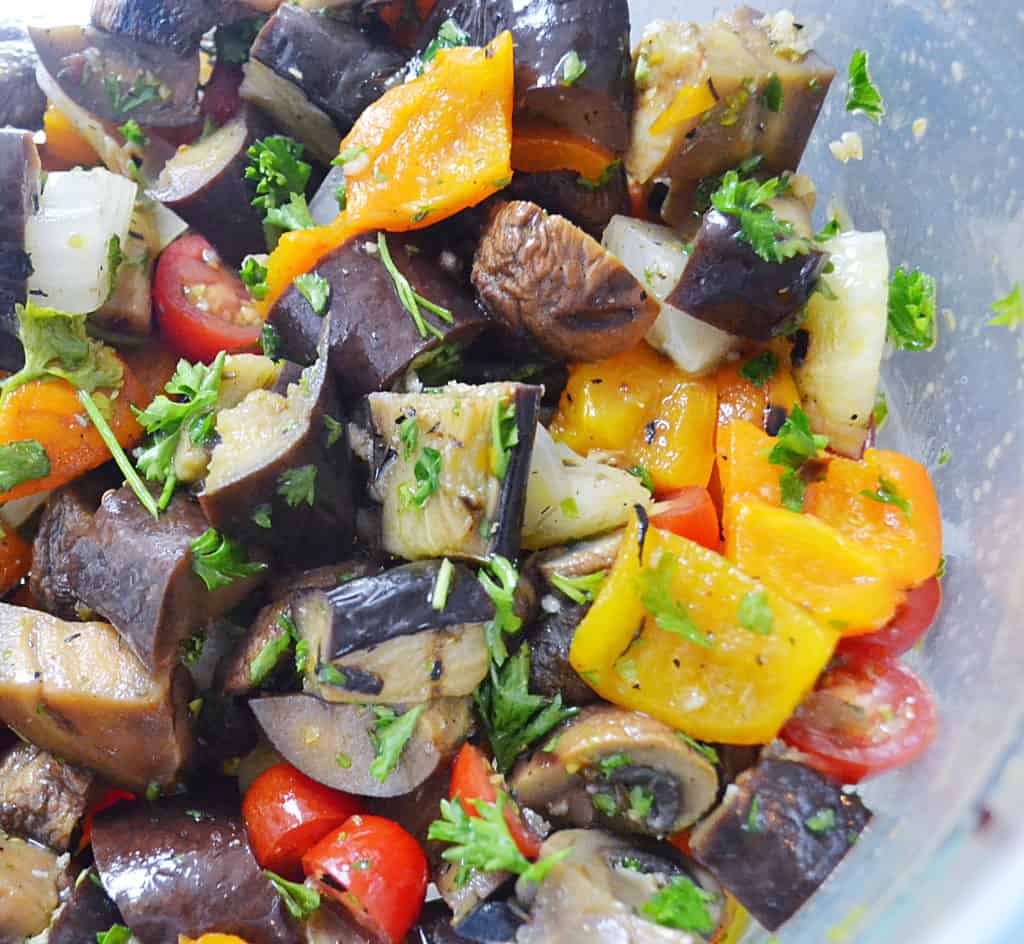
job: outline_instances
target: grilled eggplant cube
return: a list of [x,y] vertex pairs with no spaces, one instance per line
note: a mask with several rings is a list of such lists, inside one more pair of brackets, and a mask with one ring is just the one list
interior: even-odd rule
[[0,369],[16,371],[24,364],[24,355],[19,336],[19,323],[14,306],[27,300],[27,280],[32,273],[32,264],[26,248],[26,226],[29,219],[36,211],[40,188],[40,160],[31,132],[0,128]]
[[228,12],[228,4],[223,0],[93,0],[89,17],[93,25],[109,33],[168,47],[183,56],[198,53],[202,36],[225,18]]
[[245,542],[288,556],[289,561],[300,565],[336,562],[348,549],[353,537],[354,515],[350,476],[350,452],[347,434],[324,358],[319,359],[282,393],[258,388],[233,408],[219,412],[215,427],[221,440],[212,453],[200,504],[211,525]]
[[720,806],[694,830],[689,843],[696,859],[713,873],[758,922],[772,932],[790,918],[818,888],[840,862],[872,816],[856,795],[847,792],[811,768],[789,760],[767,759],[739,776]]
[[168,207],[206,236],[221,256],[235,266],[239,266],[246,255],[260,253],[266,249],[261,216],[251,202],[254,196],[251,185],[244,179],[249,146],[270,130],[255,108],[246,106],[239,115],[204,139],[179,149],[165,165],[156,183],[148,192],[148,196]]
[[496,383],[477,386],[450,384],[437,393],[404,394],[376,393],[367,398],[379,457],[371,491],[382,507],[382,545],[387,552],[411,560],[449,556],[483,561],[495,554],[511,559],[518,554],[524,515],[526,490],[542,388],[516,383]]
[[377,41],[350,24],[289,4],[281,5],[260,32],[253,45],[241,94],[265,108],[289,133],[303,141],[320,161],[327,163],[337,154],[339,138],[348,131],[365,108],[381,96],[407,60],[399,49]]
[[69,550],[66,563],[75,597],[91,610],[110,620],[140,661],[151,671],[164,670],[178,659],[180,644],[205,622],[220,617],[238,605],[264,578],[262,572],[210,591],[193,569],[192,543],[210,527],[198,504],[179,491],[157,521],[143,508],[129,487],[107,492],[90,526]]
[[112,783],[134,790],[144,790],[150,783],[175,784],[186,767],[194,747],[186,708],[191,690],[187,673],[180,667],[157,674],[149,673],[114,629],[105,623],[69,623],[36,611],[0,604],[0,676],[0,719],[26,739],[69,762],[95,770]]
[[[444,351],[462,347],[474,340],[487,323],[469,291],[428,258],[413,234],[389,234],[386,238],[393,263],[418,295],[451,312],[451,325],[424,311],[424,317],[430,321],[440,337],[428,331],[421,333],[396,293],[395,285],[379,255],[377,231],[351,239],[320,261],[313,272],[328,282],[330,291],[326,317],[330,318],[328,353],[332,373],[344,397],[356,397],[390,388],[411,368],[423,366]],[[303,365],[313,362],[324,319],[293,284],[272,308],[269,320],[281,336],[283,355]]]
[[329,591],[312,591],[298,596],[292,603],[292,615],[300,636],[309,646],[306,687],[327,700],[374,703],[414,703],[444,696],[458,697],[471,694],[486,674],[489,659],[483,625],[494,617],[494,603],[466,565],[453,564],[448,578],[441,573],[449,570],[442,561],[420,561],[349,582]]

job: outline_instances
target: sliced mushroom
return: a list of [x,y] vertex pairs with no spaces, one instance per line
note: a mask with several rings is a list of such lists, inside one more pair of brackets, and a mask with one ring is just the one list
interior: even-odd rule
[[[286,394],[258,389],[247,395],[236,407],[218,412],[215,428],[221,440],[212,451],[208,472],[199,502],[211,525],[250,545],[267,549],[299,564],[321,564],[336,561],[349,549],[353,537],[354,519],[348,434],[329,372],[323,356],[286,387]],[[284,385],[288,378],[281,376],[278,386]]]
[[682,277],[666,300],[669,304],[727,333],[757,340],[767,340],[785,328],[795,314],[806,305],[828,260],[827,254],[815,249],[780,262],[767,261],[759,255],[749,243],[740,237],[740,222],[736,217],[711,209],[705,215]]
[[494,616],[494,605],[475,577],[464,565],[454,565],[448,591],[439,610],[431,604],[443,562],[427,561],[400,566],[373,577],[354,580],[329,591],[311,591],[298,596],[291,609],[300,636],[309,643],[307,686],[328,700],[376,703],[416,703],[443,696],[464,696],[472,693],[487,672],[488,657],[483,625]]
[[[450,384],[437,393],[404,394],[380,393],[368,397],[371,420],[377,438],[376,465],[371,493],[382,506],[382,546],[388,553],[411,559],[447,556],[483,560],[496,554],[513,560],[518,553],[525,507],[525,496],[542,389],[514,383],[499,383],[476,386]],[[423,477],[429,462],[435,470],[436,486]]]
[[642,339],[657,317],[658,304],[621,262],[591,237],[563,217],[547,213],[535,204],[515,200],[498,209],[480,241],[472,273],[473,285],[490,313],[517,333],[526,334],[552,355],[567,360],[597,360],[631,348]]
[[[539,858],[568,853],[540,884],[521,881],[516,885],[520,903],[529,907],[529,921],[517,932],[516,944],[576,944],[584,940],[596,944],[697,944],[717,939],[730,917],[724,893],[712,877],[664,844],[655,851],[600,831],[572,829],[555,833],[543,844]],[[644,915],[644,907],[670,883],[690,882],[699,889],[707,923],[701,930],[677,930],[654,923],[653,919]]]
[[105,623],[68,623],[36,611],[0,604],[0,650],[6,654],[0,662],[0,719],[26,739],[69,762],[96,770],[112,783],[143,791],[151,783],[171,785],[180,778],[192,754],[192,737],[186,714],[191,689],[184,669],[156,676],[149,674],[116,631]]
[[312,778],[336,789],[363,796],[390,797],[409,793],[423,783],[452,758],[472,727],[469,698],[440,699],[427,703],[417,722],[412,736],[403,749],[397,765],[382,781],[369,771],[377,753],[373,738],[377,717],[373,709],[360,705],[331,704],[309,695],[287,695],[255,699],[249,703],[268,739],[287,761]]
[[252,203],[254,192],[244,176],[248,161],[248,148],[257,139],[269,132],[268,124],[253,107],[245,107],[240,114],[205,138],[180,148],[164,166],[157,181],[147,192],[148,197],[167,206],[208,238],[219,254],[233,266],[239,266],[246,255],[260,253],[266,250],[261,216]]
[[[424,311],[435,331],[420,331],[397,294],[394,282],[380,256],[377,231],[350,239],[319,262],[313,273],[327,280],[330,290],[327,314],[330,320],[328,355],[333,375],[343,395],[355,397],[390,388],[412,367],[420,368],[444,351],[462,348],[476,337],[487,322],[473,301],[472,293],[431,260],[415,234],[387,234],[387,246],[396,270],[407,279],[414,292],[452,314],[450,324]],[[324,319],[294,285],[273,305],[269,320],[281,335],[283,355],[300,364],[312,364]]]
[[596,822],[612,825],[617,829],[657,836],[667,835],[692,825],[714,802],[718,791],[718,776],[709,761],[664,724],[645,715],[608,706],[587,708],[558,731],[553,745],[520,762],[509,782],[521,803],[558,822],[587,827]]
[[872,815],[856,794],[849,793],[811,768],[793,761],[768,758],[739,776],[719,807],[693,831],[690,842],[695,858],[712,872],[759,923],[772,932],[789,919],[810,897],[837,866],[868,823]]
[[142,42],[104,33],[91,27],[67,26],[47,29],[31,27],[29,31],[43,66],[72,100],[103,121],[118,125],[131,118],[147,128],[170,129],[193,125],[199,117],[197,94],[199,71],[199,56],[182,57],[166,46]]
[[36,211],[40,188],[40,160],[31,132],[0,128],[0,369],[16,371],[24,364],[24,355],[19,336],[19,322],[14,306],[26,301],[28,279],[32,272],[32,265],[26,248],[26,224]]
[[[748,7],[742,7],[706,26],[656,20],[648,25],[636,50],[637,102],[627,166],[631,177],[643,184],[667,178],[671,187],[661,210],[666,222],[691,234],[695,226],[694,197],[701,179],[718,175],[756,154],[763,156],[761,167],[768,175],[796,169],[836,71],[810,50],[788,13],[765,17]],[[788,15],[788,29],[781,18]]]
[[48,927],[52,913],[59,904],[60,893],[67,883],[64,862],[52,851],[19,838],[11,837],[0,831],[0,873],[4,877],[0,884],[0,944],[18,944],[41,933]]
[[89,528],[71,547],[66,561],[73,593],[87,608],[111,621],[143,664],[153,671],[165,669],[177,660],[181,643],[204,623],[224,615],[242,601],[263,580],[263,571],[209,591],[194,569],[191,544],[211,527],[199,506],[180,491],[156,521],[145,510],[129,487],[107,492]]
[[31,744],[19,743],[10,749],[0,762],[0,829],[35,841],[61,852],[69,850],[73,833],[91,801],[95,798],[96,778],[93,772],[64,763],[50,753]]

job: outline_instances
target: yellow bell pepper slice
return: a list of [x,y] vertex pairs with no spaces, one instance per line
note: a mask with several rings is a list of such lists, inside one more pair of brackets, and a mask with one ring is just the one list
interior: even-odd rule
[[714,439],[717,416],[717,387],[714,378],[694,378],[677,368],[673,363],[643,342],[635,348],[599,362],[574,365],[550,430],[553,437],[583,455],[595,450],[612,453],[620,467],[643,466],[650,474],[657,492],[662,494],[688,486],[707,487],[714,462]]
[[[749,577],[723,557],[685,539],[652,527],[641,542],[641,525],[635,516],[628,528],[615,563],[588,614],[576,631],[570,651],[570,663],[595,691],[614,704],[647,713],[697,739],[734,744],[759,744],[771,741],[827,664],[839,634],[773,589]],[[661,626],[642,600],[644,577],[661,564],[663,554],[675,561],[670,580],[670,598],[711,644],[706,647]],[[754,599],[771,613],[771,631],[759,632],[741,625],[740,610]]]
[[677,93],[670,104],[659,116],[651,126],[650,134],[659,135],[690,119],[705,113],[717,104],[717,99],[711,89],[708,81],[682,87]]
[[742,570],[763,582],[846,635],[858,635],[882,628],[891,618],[904,597],[885,557],[867,546],[847,537],[835,528],[811,515],[797,513],[754,499],[743,499],[727,505],[725,555]]
[[234,935],[218,933],[208,933],[203,935],[198,939],[192,939],[179,934],[178,944],[248,944],[245,940]]

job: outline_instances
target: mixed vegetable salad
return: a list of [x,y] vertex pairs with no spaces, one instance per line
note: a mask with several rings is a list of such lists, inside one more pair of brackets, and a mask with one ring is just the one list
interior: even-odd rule
[[[915,268],[891,268],[885,233],[863,231],[837,206],[812,226],[816,185],[796,168],[836,74],[792,15],[739,8],[708,24],[654,21],[631,50],[627,0],[237,0],[94,0],[91,23],[0,38],[0,75],[23,130],[0,130],[0,594],[0,942],[198,944],[736,943],[753,922],[775,931],[798,910],[850,850],[872,818],[853,785],[917,758],[936,734],[936,710],[926,685],[898,660],[924,635],[941,605],[942,528],[935,490],[918,461],[873,445],[888,410],[878,382],[886,347],[925,352],[935,344],[935,280]],[[856,157],[858,123],[884,120],[885,104],[859,48],[836,85],[852,128],[832,152]]]

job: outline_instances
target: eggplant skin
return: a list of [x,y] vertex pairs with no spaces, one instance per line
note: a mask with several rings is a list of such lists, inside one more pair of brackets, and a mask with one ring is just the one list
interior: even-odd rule
[[628,215],[629,209],[627,182],[624,169],[620,166],[612,175],[607,184],[596,189],[585,187],[578,182],[579,175],[572,171],[556,171],[540,173],[516,173],[506,193],[513,198],[536,203],[549,212],[558,214],[568,219],[595,239],[600,240],[606,226],[615,215]]
[[526,631],[524,642],[531,652],[529,691],[552,698],[560,693],[566,705],[583,707],[599,701],[599,697],[576,672],[569,660],[569,652],[575,631],[589,609],[589,604],[577,604],[560,594],[556,597],[560,605],[558,612],[553,614],[542,613],[541,618]]
[[101,120],[119,125],[131,118],[147,128],[167,129],[191,126],[199,119],[198,97],[199,56],[182,57],[165,47],[104,33],[90,27],[67,26],[48,29],[30,27],[29,31],[42,65],[74,102]]
[[0,128],[0,369],[16,371],[24,364],[24,355],[19,336],[19,323],[15,308],[17,304],[25,302],[27,297],[27,281],[32,272],[31,261],[26,251],[25,234],[27,221],[36,211],[40,185],[40,160],[31,132]]
[[246,255],[262,253],[266,249],[261,216],[252,204],[255,192],[244,176],[248,161],[248,147],[258,139],[270,133],[270,127],[259,111],[246,104],[239,115],[205,139],[179,149],[164,167],[155,185],[147,192],[148,196],[170,208],[209,240],[219,254],[233,266],[238,267]]
[[[410,315],[399,300],[393,282],[377,254],[377,231],[352,238],[323,259],[313,271],[330,284],[328,354],[330,366],[343,397],[357,397],[390,388],[410,367],[425,360],[443,345],[462,347],[473,341],[487,323],[470,293],[427,258],[412,235],[388,234],[386,238],[393,261],[417,293],[451,312],[454,323],[448,326],[424,312],[444,337],[421,337]],[[283,355],[301,364],[312,364],[323,320],[294,285],[289,288],[275,304],[268,319],[281,336]]]
[[262,579],[262,573],[240,580],[218,590],[209,591],[193,569],[190,544],[210,527],[199,506],[179,491],[157,521],[151,518],[128,487],[106,493],[89,529],[75,542],[67,557],[74,595],[88,608],[110,620],[142,663],[152,671],[165,669],[177,660],[180,644],[204,622],[222,616],[243,600]]
[[102,30],[136,40],[162,45],[181,55],[198,53],[201,37],[225,18],[230,6],[222,0],[93,0],[90,15],[92,24]]
[[275,72],[279,77],[297,85],[311,103],[330,117],[341,134],[346,133],[365,109],[382,95],[392,78],[405,65],[406,57],[397,48],[377,42],[354,26],[289,4],[281,5],[262,29],[252,47],[251,57]]
[[[287,394],[255,390],[237,408],[219,413],[217,425],[222,441],[214,450],[204,491],[199,496],[200,505],[211,525],[254,547],[261,547],[294,565],[313,565],[335,562],[349,550],[353,539],[355,507],[351,477],[351,452],[346,428],[325,356],[304,372],[299,382],[290,386]],[[312,476],[311,499],[290,497],[285,487],[288,475]],[[262,527],[254,517],[254,508],[267,508],[272,527]],[[267,424],[287,424],[277,437],[263,435]]]
[[[498,0],[489,3],[478,0],[443,0],[435,6],[420,35],[417,48],[422,53],[446,19],[452,18],[469,34],[472,45],[484,45],[505,29],[510,30],[516,45],[515,106],[517,114],[537,116],[598,143],[619,155],[625,152],[628,142],[632,104],[632,74],[629,55],[630,20],[627,0]],[[565,56],[574,51],[586,65],[586,71],[572,85],[564,85]]]
[[728,333],[756,340],[768,340],[785,327],[788,320],[807,303],[828,260],[828,255],[815,249],[779,263],[769,262],[761,258],[749,243],[740,238],[740,222],[734,217],[711,208],[705,215],[682,277],[667,299],[667,303]]
[[100,885],[90,877],[76,882],[65,906],[58,915],[50,931],[48,944],[81,944],[97,940],[97,935],[106,932],[115,924],[123,924],[123,919],[116,906]]
[[[46,107],[46,97],[36,82],[35,73],[38,58],[25,26],[17,21],[0,21],[0,128],[7,127],[34,130],[41,128]],[[7,167],[4,162],[0,160],[0,167]]]
[[[232,795],[229,784],[212,784],[209,798],[190,796],[151,803],[122,804],[95,817],[91,842],[101,883],[120,911],[127,926],[142,944],[169,944],[182,935],[195,939],[212,932],[238,935],[251,944],[297,944],[304,940],[286,911],[282,900],[260,869],[251,850],[237,806],[223,797]],[[213,785],[219,788],[220,797],[214,800]]]
[[[772,932],[790,918],[829,876],[867,825],[872,815],[855,794],[847,793],[810,767],[788,760],[767,759],[739,776],[723,803],[691,833],[690,846],[697,861],[710,870],[759,923]],[[750,818],[757,815],[760,829],[749,829]],[[751,807],[756,797],[758,809],[752,814]]]

